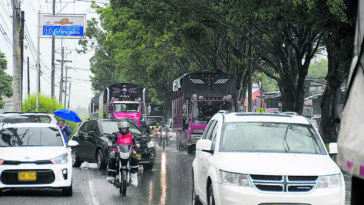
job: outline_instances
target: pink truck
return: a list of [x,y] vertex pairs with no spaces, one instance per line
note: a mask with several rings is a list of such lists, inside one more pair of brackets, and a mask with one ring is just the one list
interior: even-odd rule
[[131,83],[113,83],[115,84],[108,85],[103,92],[99,95],[99,109],[98,113],[100,118],[108,118],[113,119],[128,118],[137,125],[140,126],[140,121],[143,116],[143,113],[145,109],[144,99],[145,89],[138,85]]

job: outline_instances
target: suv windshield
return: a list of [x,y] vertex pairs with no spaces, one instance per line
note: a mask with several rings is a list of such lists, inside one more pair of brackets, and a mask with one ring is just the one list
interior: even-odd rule
[[277,152],[302,153],[323,154],[325,153],[322,145],[313,127],[307,125],[297,124],[262,122],[256,122],[252,123],[227,123],[223,126],[222,135],[220,143],[220,151],[225,152]]
[[21,146],[64,146],[62,139],[61,133],[59,132],[58,128],[54,127],[8,127],[10,128],[5,128],[0,131],[0,146],[4,147]]

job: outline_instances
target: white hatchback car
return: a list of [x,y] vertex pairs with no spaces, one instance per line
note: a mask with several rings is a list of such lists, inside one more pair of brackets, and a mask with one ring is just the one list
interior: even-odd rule
[[328,154],[320,136],[309,120],[303,117],[290,114],[225,113],[216,113],[210,121],[201,139],[197,142],[195,158],[193,162],[193,193],[192,200],[193,204],[213,204],[230,205],[234,204],[257,205],[345,205],[345,185],[342,172]]
[[[72,196],[72,165],[71,148],[66,146],[60,130],[56,124],[52,123],[7,123],[0,126],[0,192],[7,189],[52,188],[62,189],[62,195]],[[77,146],[78,142],[70,141],[68,146]]]

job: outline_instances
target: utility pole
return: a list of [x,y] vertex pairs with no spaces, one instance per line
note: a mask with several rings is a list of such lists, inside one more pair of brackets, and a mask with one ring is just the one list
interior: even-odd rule
[[25,26],[24,21],[25,23],[24,16],[24,11],[21,11],[20,28],[19,42],[20,46],[20,80],[21,95],[20,93],[21,102],[22,102],[23,92],[23,75],[24,65],[23,67],[24,61],[24,28]]
[[68,76],[67,72],[68,70],[68,66],[66,66],[65,82],[65,86],[64,101],[64,106],[66,109],[67,101],[67,80]]
[[37,71],[36,88],[36,111],[38,111],[39,103],[40,85],[40,26],[41,28],[40,19],[40,12],[38,9],[38,25],[37,32],[38,36],[37,49]]
[[68,105],[67,107],[69,110],[70,106],[70,96],[71,92],[70,94],[71,88],[71,82],[69,83],[69,87],[68,96],[69,94],[68,101]]
[[61,51],[61,71],[60,84],[59,99],[59,103],[62,103],[63,86],[63,73],[64,57],[64,48],[62,44]]
[[249,43],[249,57],[250,55],[249,61],[248,76],[249,80],[248,85],[248,107],[247,111],[250,112],[252,111],[252,62],[253,64],[252,57],[252,51],[251,47],[252,47]]
[[[52,99],[55,95],[55,36],[52,36],[52,51],[51,62],[52,60],[51,65],[51,97]],[[55,0],[53,0],[53,10],[52,14],[55,15]]]
[[20,2],[17,0],[12,0],[13,12],[13,89],[14,107],[14,111],[16,112],[20,112],[22,111],[21,90],[21,83],[20,62],[20,55],[21,57],[20,51],[20,44],[19,40],[20,34],[19,35],[20,29],[19,31],[20,25]]
[[27,57],[27,94],[29,97],[30,93],[30,78],[29,63],[29,57]]

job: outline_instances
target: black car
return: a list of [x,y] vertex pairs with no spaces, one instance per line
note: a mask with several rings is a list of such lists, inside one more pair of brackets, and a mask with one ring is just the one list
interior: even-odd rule
[[[109,119],[90,119],[83,122],[80,126],[75,134],[75,135],[71,138],[79,143],[79,145],[73,149],[72,153],[73,157],[73,167],[79,167],[84,161],[89,162],[96,162],[99,169],[102,170],[106,169],[107,164],[110,152],[112,151],[108,144],[109,140],[115,137],[114,133],[118,131],[117,120]],[[131,123],[130,124],[130,131],[133,136],[138,140],[140,144],[140,148],[136,149],[136,155],[140,161],[139,163],[144,166],[145,169],[149,169],[153,167],[154,163],[155,153],[154,143],[140,131],[138,127]]]

